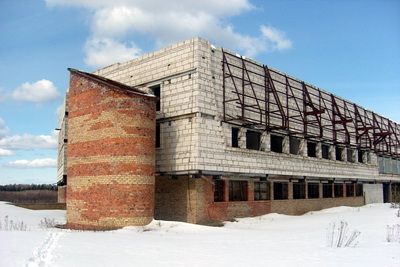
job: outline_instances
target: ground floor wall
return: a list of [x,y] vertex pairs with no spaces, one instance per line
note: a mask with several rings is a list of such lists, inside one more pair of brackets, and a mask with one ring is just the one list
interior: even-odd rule
[[[282,182],[287,183],[287,192],[283,193],[286,199],[275,199],[282,197],[281,192],[273,192],[281,190],[281,186],[273,186],[283,181],[268,181],[269,186],[263,191],[260,185],[260,179],[245,178],[228,180],[222,180],[215,176],[195,175],[188,175],[184,176],[156,176],[155,211],[155,219],[183,221],[191,223],[206,224],[211,224],[236,218],[257,216],[269,213],[278,213],[292,215],[298,215],[317,210],[338,206],[361,206],[365,204],[364,194],[356,192],[355,186],[353,192],[348,192],[350,187],[343,183],[335,185],[331,183],[331,197],[325,197],[322,183],[311,182],[316,185],[314,195],[309,192],[310,188],[306,186],[302,199],[293,199],[299,197],[298,192],[293,190],[293,182],[289,180]],[[342,188],[340,194],[335,191],[337,187]]]

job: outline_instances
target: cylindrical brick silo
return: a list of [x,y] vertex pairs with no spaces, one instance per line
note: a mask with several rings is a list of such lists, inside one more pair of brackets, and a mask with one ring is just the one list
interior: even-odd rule
[[126,226],[145,225],[153,220],[154,210],[155,151],[156,113],[156,98],[121,84],[96,75],[75,70],[69,68],[71,75],[70,79],[68,125],[67,184],[67,227],[75,229],[114,229]]

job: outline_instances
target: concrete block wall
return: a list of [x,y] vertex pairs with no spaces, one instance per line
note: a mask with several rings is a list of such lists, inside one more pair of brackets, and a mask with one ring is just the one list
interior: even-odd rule
[[155,130],[156,124],[155,97],[127,92],[92,79],[76,71],[71,71],[69,105],[68,151],[67,217],[67,227],[77,229],[113,229],[131,225],[145,225],[152,221],[154,212],[155,146]]
[[[66,174],[67,166],[67,157],[68,135],[67,131],[68,127],[68,92],[67,92],[64,99],[61,112],[58,126],[59,130],[58,141],[58,162],[57,167],[58,165],[57,174],[57,184],[65,184],[64,178],[67,173]],[[62,198],[60,199],[64,199],[66,198]]]
[[[367,163],[352,163],[345,161],[327,160],[321,158],[321,153],[315,158],[307,157],[306,148],[303,155],[294,155],[286,153],[278,153],[267,151],[270,146],[268,137],[266,137],[262,146],[265,151],[258,151],[246,149],[245,132],[249,129],[241,128],[242,137],[239,148],[235,148],[231,147],[231,131],[232,125],[221,122],[223,116],[222,101],[223,103],[222,72],[222,52],[221,48],[211,48],[210,43],[204,43],[200,53],[202,53],[202,59],[206,61],[204,65],[199,65],[198,70],[199,77],[209,77],[207,81],[200,81],[199,99],[204,99],[200,106],[200,111],[209,115],[204,117],[198,127],[199,137],[199,148],[198,169],[219,172],[228,172],[254,174],[268,174],[292,176],[305,176],[325,178],[360,179],[376,179],[378,175],[376,160],[376,155],[370,154],[371,160]],[[256,72],[260,69],[249,69],[247,70]],[[347,155],[346,149],[343,150],[345,158]],[[234,91],[232,87],[226,91]],[[238,111],[232,110],[233,113]]]

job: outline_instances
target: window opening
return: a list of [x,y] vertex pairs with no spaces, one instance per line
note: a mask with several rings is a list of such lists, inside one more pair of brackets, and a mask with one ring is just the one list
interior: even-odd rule
[[293,185],[293,198],[296,199],[304,199],[305,197],[305,192],[306,192],[305,188],[305,184],[302,180],[301,182],[294,182]]
[[232,139],[231,141],[232,147],[239,147],[239,130],[241,129],[237,128],[232,128]]
[[358,158],[357,156],[358,160],[359,163],[364,163],[363,156],[364,158],[364,154],[365,152],[361,150],[358,150]]
[[229,181],[229,201],[246,201],[247,199],[247,181]]
[[315,157],[317,156],[316,152],[316,148],[317,144],[313,142],[307,142],[307,153],[308,157]]
[[353,156],[353,151],[355,150],[351,149],[348,148],[347,151],[347,161],[350,162],[354,163],[355,162]]
[[254,182],[254,200],[270,200],[270,183],[266,181],[258,181]]
[[335,148],[336,156],[336,160],[338,161],[342,161],[343,159],[342,154],[343,148],[339,147],[337,147]]
[[300,146],[301,142],[300,139],[292,137],[290,137],[289,140],[290,150],[290,154],[299,155],[300,151]]
[[332,198],[332,193],[333,189],[332,187],[332,183],[324,183],[323,186],[323,198]]
[[319,198],[319,184],[317,183],[309,183],[307,184],[308,190],[308,198]]
[[247,149],[258,150],[260,149],[260,144],[261,134],[258,132],[253,131],[249,130],[246,133],[246,147]]
[[271,135],[270,139],[271,141],[271,151],[279,153],[282,153],[283,151],[283,137],[275,135]]
[[223,180],[214,180],[214,202],[224,202],[224,189],[225,181]]
[[355,187],[355,192],[356,196],[363,196],[363,184],[356,184]]
[[161,86],[159,85],[154,86],[149,88],[153,91],[153,94],[157,97],[156,110],[156,111],[160,111],[161,109]]
[[286,182],[275,182],[273,183],[274,189],[274,198],[275,200],[279,200],[288,199],[288,183]]
[[343,197],[343,184],[334,184],[334,197]]
[[160,129],[160,124],[156,124],[156,148],[160,148],[161,146],[161,142],[160,138],[161,140]]
[[355,196],[355,191],[354,193],[355,188],[354,184],[348,183],[350,184],[346,184],[346,196],[349,197]]
[[322,144],[321,146],[322,158],[325,159],[329,159],[329,145]]

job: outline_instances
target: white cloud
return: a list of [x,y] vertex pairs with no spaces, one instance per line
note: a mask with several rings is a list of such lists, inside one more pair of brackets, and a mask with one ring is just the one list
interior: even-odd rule
[[42,103],[51,102],[58,99],[61,95],[57,90],[53,83],[51,81],[43,79],[33,83],[24,83],[12,92],[12,98],[15,100],[27,102]]
[[15,154],[10,150],[0,148],[0,156],[11,156]]
[[118,62],[123,62],[131,59],[136,57],[140,55],[140,49],[136,48],[134,44],[129,45],[120,43],[120,42],[107,38],[99,39],[95,38],[91,38],[86,42],[85,49],[86,55],[85,62],[88,66],[97,67],[103,67]]
[[83,7],[90,10],[92,15],[90,19],[91,27],[91,35],[88,39],[85,46],[86,57],[85,63],[93,67],[103,67],[109,64],[128,60],[139,55],[142,51],[132,42],[127,42],[122,40],[135,40],[138,36],[145,37],[155,42],[158,48],[198,36],[209,39],[214,43],[237,51],[248,56],[255,56],[262,52],[278,51],[290,48],[292,44],[282,31],[270,27],[262,26],[259,35],[251,36],[237,32],[232,25],[226,23],[230,18],[254,8],[248,0],[199,0],[117,0],[113,1],[105,0],[46,0],[47,6],[66,6]]
[[6,136],[9,130],[4,121],[1,117],[0,119],[0,139]]
[[5,165],[8,167],[21,168],[37,168],[56,167],[57,165],[57,160],[55,159],[49,158],[46,158],[42,159],[37,159],[29,161],[30,160],[20,160],[12,161]]
[[272,45],[272,49],[275,50],[284,50],[292,47],[292,42],[286,38],[285,33],[272,27],[262,26],[261,27],[261,31],[263,35]]
[[57,149],[58,143],[58,136],[57,138],[58,133],[57,131],[53,131],[52,135],[40,135],[36,136],[28,134],[25,134],[21,136],[17,135],[15,136],[5,137],[0,140],[0,146],[4,149],[19,149],[23,150],[36,149]]

